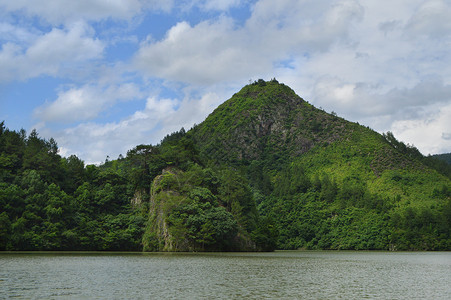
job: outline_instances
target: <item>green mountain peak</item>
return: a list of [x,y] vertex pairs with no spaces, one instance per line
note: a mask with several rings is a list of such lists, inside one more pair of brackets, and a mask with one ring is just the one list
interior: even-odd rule
[[[426,215],[437,215],[435,221],[444,225],[451,216],[437,217],[450,207],[450,168],[440,168],[433,159],[423,157],[416,148],[397,141],[391,133],[382,135],[368,128],[325,112],[313,106],[295,94],[292,89],[275,81],[259,81],[246,86],[221,105],[200,124],[188,132],[204,157],[218,165],[233,165],[243,170],[248,176],[262,214],[277,219],[282,230],[278,245],[283,248],[331,248],[335,249],[378,248],[406,249],[421,248],[418,243],[429,234],[421,218]],[[409,218],[422,225],[415,229],[422,238],[407,241],[406,237],[412,229],[408,223]],[[329,233],[325,235],[320,234],[315,224],[323,224]],[[340,227],[336,223],[351,218],[349,226]],[[368,226],[372,226],[372,241],[369,245]],[[312,214],[316,216],[314,224],[310,224]],[[444,230],[449,233],[449,226]]]
[[342,138],[346,132],[347,122],[342,119],[315,108],[300,97],[289,87],[276,81],[265,82],[259,81],[243,88],[230,99],[221,105],[201,124],[195,127],[191,133],[205,155],[233,162],[240,161],[244,162],[257,159],[265,159],[268,155],[289,156],[293,157],[307,152],[316,145],[330,143]]

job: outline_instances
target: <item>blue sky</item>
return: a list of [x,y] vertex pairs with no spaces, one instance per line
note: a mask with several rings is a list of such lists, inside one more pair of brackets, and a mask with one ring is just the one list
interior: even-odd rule
[[291,87],[302,97],[314,105],[381,132],[392,131],[399,139],[418,147],[423,154],[451,152],[451,22],[451,2],[443,0],[392,0],[389,4],[376,0],[259,0],[249,1],[227,0],[48,0],[44,6],[39,1],[15,0],[0,0],[0,117],[10,129],[37,130],[42,138],[56,138],[62,155],[76,154],[87,163],[100,163],[108,156],[114,158],[139,144],[157,143],[167,134],[203,121],[213,110],[251,80],[275,78]]

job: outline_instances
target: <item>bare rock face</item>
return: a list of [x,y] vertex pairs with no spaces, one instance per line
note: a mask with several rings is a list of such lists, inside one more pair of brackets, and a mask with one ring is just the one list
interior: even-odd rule
[[144,246],[144,251],[188,251],[186,239],[180,238],[176,236],[176,230],[170,230],[169,217],[171,211],[170,202],[173,206],[177,206],[181,205],[183,199],[175,190],[171,190],[171,186],[174,181],[176,175],[174,170],[166,169],[158,176],[152,182],[150,199],[149,204],[149,217],[145,235],[143,240]]
[[142,205],[144,201],[145,195],[146,194],[145,191],[141,190],[136,190],[133,197],[130,202],[133,207],[138,207]]

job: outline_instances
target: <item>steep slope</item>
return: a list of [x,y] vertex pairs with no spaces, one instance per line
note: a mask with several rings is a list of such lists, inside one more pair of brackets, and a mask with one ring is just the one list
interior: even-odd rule
[[285,160],[290,157],[295,157],[307,152],[316,145],[326,145],[344,138],[349,132],[350,123],[315,108],[298,96],[288,87],[275,81],[265,82],[260,80],[259,82],[246,86],[229,100],[220,105],[204,122],[191,130],[191,134],[204,155],[216,161],[227,162],[244,163],[254,160]]
[[261,80],[246,86],[214,111],[205,121],[188,133],[204,157],[216,165],[234,165],[248,175],[261,213],[278,221],[280,231],[279,248],[379,249],[449,249],[451,245],[450,232],[451,212],[451,180],[425,164],[426,160],[416,149],[399,142],[389,133],[383,136],[368,128],[345,120],[314,107],[295,94],[290,88],[274,80],[267,82]]
[[261,233],[268,232],[269,228],[260,219],[257,213],[255,203],[248,186],[232,170],[222,171],[226,179],[222,179],[210,169],[206,169],[194,164],[185,171],[172,167],[166,169],[153,180],[149,205],[149,218],[143,238],[144,251],[250,251],[273,250],[276,241],[270,242],[270,237]]

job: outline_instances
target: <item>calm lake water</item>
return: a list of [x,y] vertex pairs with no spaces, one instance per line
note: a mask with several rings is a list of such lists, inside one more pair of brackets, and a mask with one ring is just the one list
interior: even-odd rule
[[0,253],[0,298],[53,299],[254,299],[451,299],[451,252],[381,252],[277,251],[272,253],[194,253],[190,254],[132,253]]

